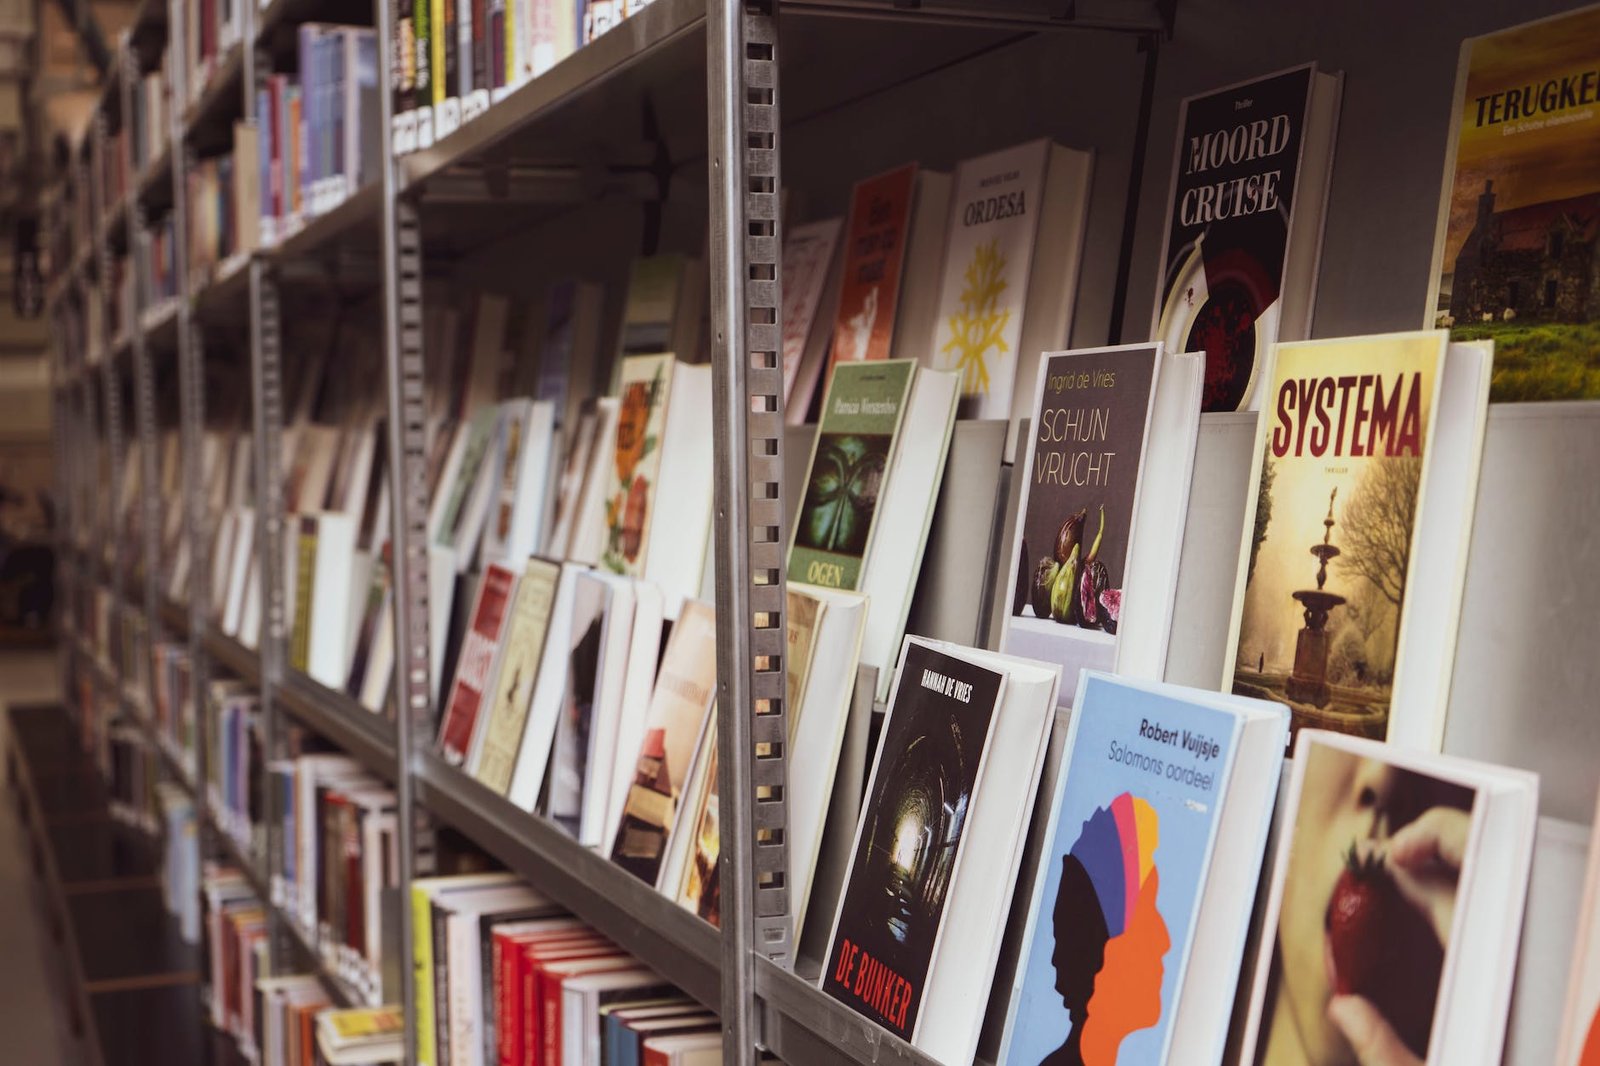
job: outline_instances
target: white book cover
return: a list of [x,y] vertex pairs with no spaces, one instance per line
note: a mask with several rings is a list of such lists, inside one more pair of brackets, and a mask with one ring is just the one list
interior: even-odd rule
[[699,595],[705,558],[703,549],[712,524],[713,490],[713,436],[707,415],[712,405],[712,368],[706,364],[679,364],[673,372],[661,448],[661,463],[651,499],[657,515],[650,519],[643,577],[663,590],[667,618],[676,618],[685,600]]
[[351,588],[348,579],[354,564],[356,521],[346,514],[324,513],[317,518],[315,570],[312,586],[310,645],[307,672],[316,682],[333,689],[342,690],[348,671],[348,661]]
[[497,474],[484,535],[484,557],[518,566],[534,552],[539,531],[543,526],[554,429],[554,405],[522,399],[503,403],[497,443]]
[[[810,341],[815,330],[828,328],[832,323],[818,321],[826,285],[832,274],[844,219],[837,217],[792,227],[786,232],[783,253],[782,361],[784,377],[784,404],[788,404],[801,374],[804,357],[811,348]],[[808,402],[820,367],[820,361],[809,369],[813,380],[803,391]]]
[[1050,142],[1040,140],[965,161],[956,169],[934,343],[925,365],[961,374],[962,416],[989,419],[1010,419],[1020,353],[1020,341],[1038,228]]
[[574,600],[579,577],[588,571],[583,565],[568,563],[563,566],[555,597],[535,685],[508,796],[510,801],[523,810],[533,813],[546,774],[558,718],[561,713],[566,686],[567,660],[571,651]]

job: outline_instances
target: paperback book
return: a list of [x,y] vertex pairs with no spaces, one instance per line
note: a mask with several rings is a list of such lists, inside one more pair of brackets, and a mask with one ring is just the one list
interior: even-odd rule
[[605,503],[606,543],[601,562],[605,569],[630,576],[642,576],[645,563],[645,551],[660,469],[674,362],[672,355],[629,355],[622,360],[619,382],[620,409],[615,431],[614,478],[610,480]]
[[1173,352],[1205,351],[1204,411],[1227,411],[1259,407],[1265,360],[1274,341],[1308,335],[1340,84],[1339,79],[1306,65],[1185,99],[1180,112],[1163,256],[1163,280],[1155,313],[1154,337]]
[[1235,693],[1285,702],[1294,714],[1293,727],[1327,729],[1437,749],[1441,738],[1484,430],[1489,355],[1482,347],[1450,344],[1443,330],[1279,345],[1269,373],[1271,404],[1260,419],[1239,563],[1228,682]]
[[1593,360],[1600,317],[1600,291],[1593,285],[1595,242],[1593,219],[1600,208],[1600,95],[1594,72],[1600,64],[1600,6],[1590,6],[1463,41],[1461,49],[1436,243],[1429,325],[1449,329],[1455,341],[1494,341],[1493,402],[1600,398],[1600,375]]
[[516,573],[498,564],[490,564],[485,569],[471,614],[470,628],[463,640],[439,733],[439,747],[444,760],[460,766],[467,758],[487,691],[493,683],[508,615],[517,582]]

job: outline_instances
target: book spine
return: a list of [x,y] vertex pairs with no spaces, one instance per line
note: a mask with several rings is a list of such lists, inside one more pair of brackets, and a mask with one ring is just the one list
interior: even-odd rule
[[416,1050],[418,1066],[435,1066],[436,1060],[435,1052],[436,1026],[434,1010],[432,915],[431,899],[425,889],[414,885],[411,890],[412,961],[416,1002]]
[[440,908],[435,908],[432,918],[431,936],[433,940],[433,973],[435,1025],[436,1029],[435,1052],[437,1066],[450,1066],[450,1040],[452,1015],[449,984],[448,914]]

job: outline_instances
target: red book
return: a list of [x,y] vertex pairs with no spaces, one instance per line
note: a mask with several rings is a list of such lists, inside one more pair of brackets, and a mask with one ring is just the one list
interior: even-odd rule
[[550,938],[579,936],[592,937],[592,933],[575,918],[533,920],[496,927],[492,933],[491,962],[493,1009],[495,1013],[497,1056],[500,1066],[516,1066],[520,1055],[521,1018],[519,961],[525,946],[545,942]]
[[534,980],[534,1016],[539,1021],[539,1043],[543,1048],[535,1066],[562,1066],[562,986],[566,978],[583,974],[642,969],[641,964],[632,956],[621,953],[614,955],[535,963],[532,968]]
[[517,577],[510,569],[491,563],[485,569],[471,615],[470,629],[464,638],[440,729],[439,744],[443,758],[455,765],[462,765],[466,759],[485,692],[493,680],[493,672],[499,647],[509,616],[508,610]]
[[916,185],[917,165],[909,164],[855,184],[847,230],[840,295],[835,322],[831,361],[881,359],[889,357]]
[[543,1060],[543,1019],[536,997],[538,967],[550,963],[612,956],[619,952],[615,945],[594,933],[589,939],[554,940],[526,946],[516,953],[507,977],[510,995],[515,1001],[511,1010],[519,1022],[515,1055],[510,1066],[535,1066]]

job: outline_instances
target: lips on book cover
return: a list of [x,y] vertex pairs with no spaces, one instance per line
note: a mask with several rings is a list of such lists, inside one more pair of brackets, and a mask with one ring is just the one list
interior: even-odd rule
[[1267,421],[1245,579],[1231,689],[1237,694],[1283,702],[1291,708],[1293,729],[1311,727],[1385,739],[1395,674],[1400,665],[1400,630],[1443,341],[1439,332],[1280,345],[1262,416]]
[[1174,352],[1206,351],[1203,411],[1236,411],[1249,401],[1266,347],[1276,339],[1276,319],[1313,70],[1306,66],[1186,101],[1169,215],[1161,313],[1157,334]]
[[1069,681],[1081,668],[1112,669],[1136,490],[1158,348],[1149,348],[1047,356],[1034,410],[1012,605],[1005,646],[1007,653],[1061,664]]
[[1231,770],[1236,722],[1228,713],[1091,676],[1086,684],[1062,778],[1061,793],[1040,866],[1009,1042],[1002,1066],[1110,1063],[1160,1063],[1166,1054],[1175,999],[1182,983],[1227,775]]
[[1003,675],[912,643],[905,652],[901,676],[872,775],[824,975],[823,990],[906,1040],[912,1038],[935,944],[943,918],[977,777],[1003,680]]

